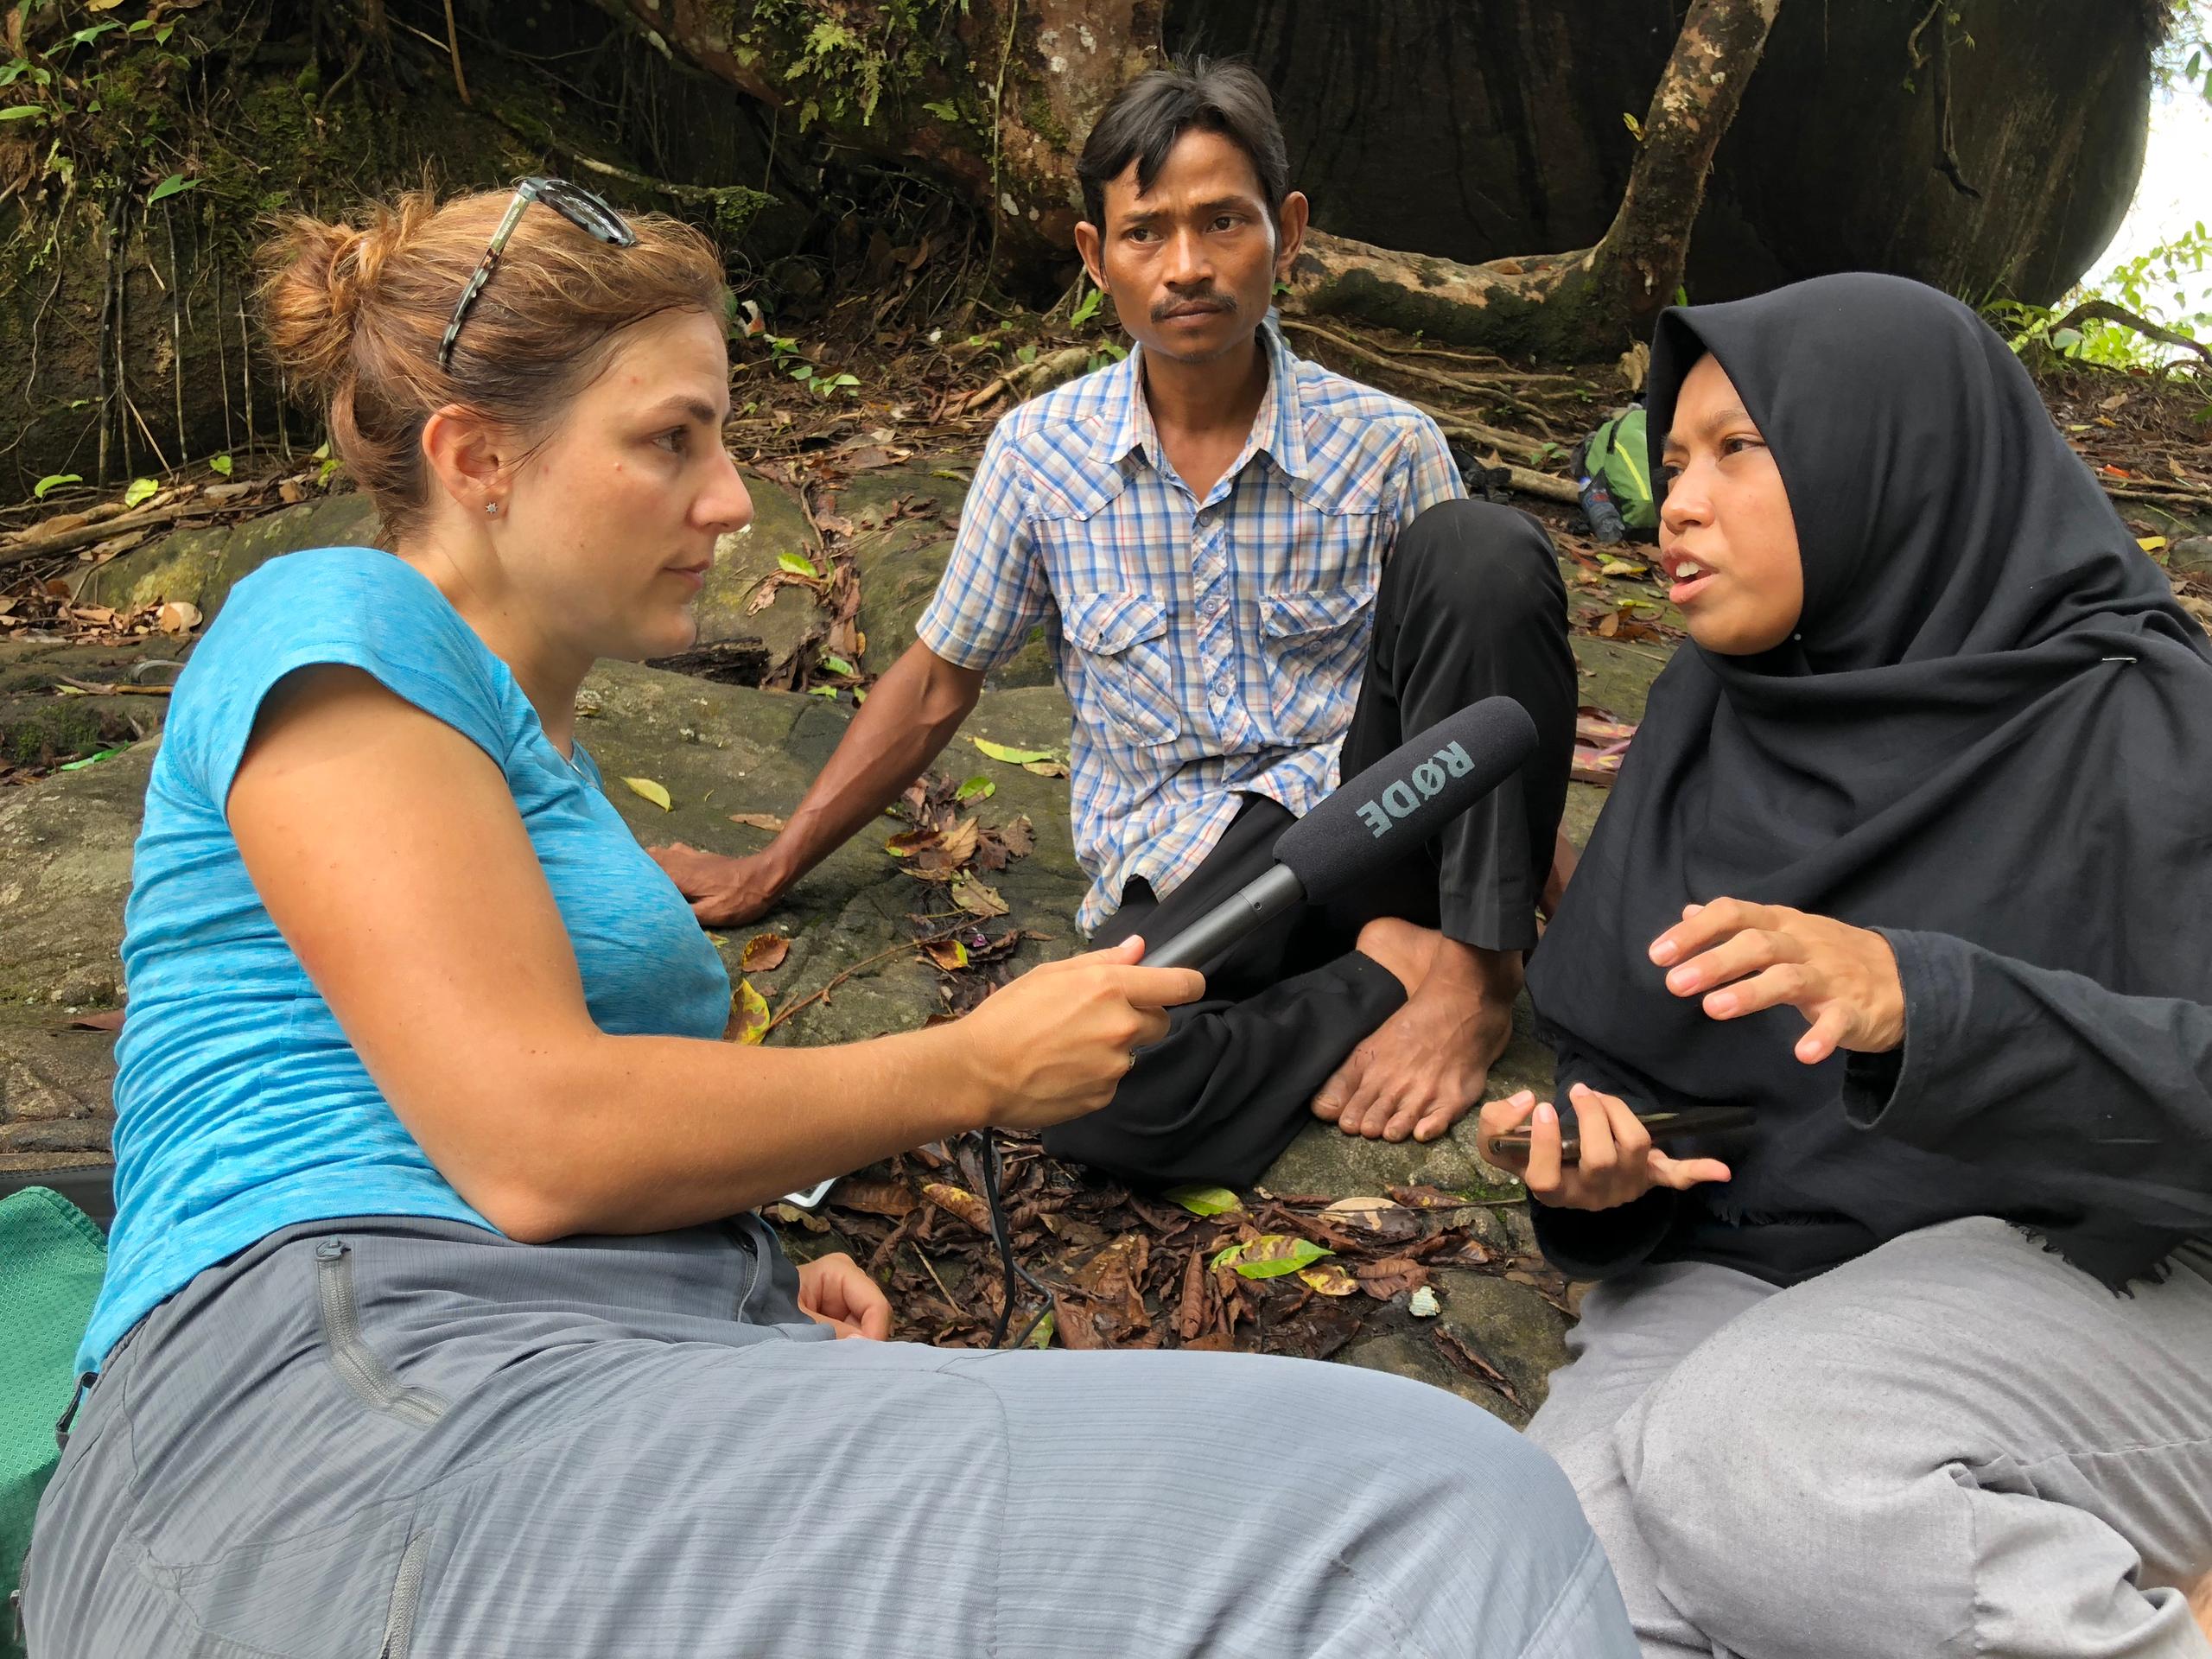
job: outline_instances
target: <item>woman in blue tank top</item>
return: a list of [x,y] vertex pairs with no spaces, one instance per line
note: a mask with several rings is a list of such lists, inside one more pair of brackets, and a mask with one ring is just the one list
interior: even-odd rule
[[[730,984],[684,901],[615,815],[574,734],[574,696],[593,662],[680,652],[717,541],[753,512],[720,434],[729,404],[720,263],[697,234],[658,217],[629,223],[572,186],[531,180],[512,197],[409,198],[360,230],[300,219],[276,251],[264,299],[270,343],[294,383],[321,398],[339,454],[381,511],[393,550],[328,548],[278,559],[239,585],[182,677],[149,788],[124,946],[132,997],[117,1081],[118,1210],[109,1276],[79,1359],[87,1381],[25,1574],[32,1649],[41,1656],[720,1654],[766,1656],[1385,1651],[1592,1656],[1633,1652],[1605,1562],[1557,1470],[1486,1414],[1438,1390],[1347,1368],[1230,1355],[944,1351],[885,1341],[890,1317],[881,1290],[842,1255],[792,1268],[750,1206],[898,1151],[985,1124],[1038,1128],[1098,1107],[1199,976],[1138,965],[1141,944],[1036,969],[957,1023],[834,1048],[765,1049],[721,1042]],[[1235,1512],[1264,1491],[1270,1525]]]

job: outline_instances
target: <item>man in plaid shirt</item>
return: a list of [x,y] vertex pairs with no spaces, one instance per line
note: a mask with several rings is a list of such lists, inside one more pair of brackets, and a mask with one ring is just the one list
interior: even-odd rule
[[933,760],[975,705],[987,672],[1013,656],[1040,623],[1075,714],[1071,764],[1074,844],[1092,883],[1078,920],[1101,946],[1141,933],[1162,941],[1268,868],[1274,837],[1346,777],[1432,722],[1487,695],[1513,696],[1536,720],[1540,750],[1518,775],[1357,895],[1281,917],[1208,966],[1208,999],[1174,1011],[1169,1036],[1138,1054],[1111,1104],[1046,1133],[1051,1150],[1142,1179],[1250,1182],[1313,1113],[1370,1137],[1433,1139],[1474,1104],[1505,1041],[1565,800],[1576,700],[1563,590],[1548,538],[1525,514],[1469,500],[1435,424],[1408,404],[1293,356],[1269,316],[1270,294],[1297,255],[1306,219],[1267,91],[1249,68],[1200,62],[1141,76],[1105,110],[1078,162],[1088,216],[1076,233],[1085,264],[1137,344],[1126,359],[1015,409],[998,424],[972,483],[952,556],[912,645],[881,679],[776,842],[744,860],[665,848],[658,855],[710,925],[749,921],[836,845],[876,817]]

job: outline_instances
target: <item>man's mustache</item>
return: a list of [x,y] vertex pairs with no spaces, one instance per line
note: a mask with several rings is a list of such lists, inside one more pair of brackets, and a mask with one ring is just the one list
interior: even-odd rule
[[1174,295],[1154,304],[1150,315],[1154,321],[1166,321],[1173,312],[1192,306],[1209,306],[1231,314],[1238,308],[1232,296],[1209,289],[1195,293]]

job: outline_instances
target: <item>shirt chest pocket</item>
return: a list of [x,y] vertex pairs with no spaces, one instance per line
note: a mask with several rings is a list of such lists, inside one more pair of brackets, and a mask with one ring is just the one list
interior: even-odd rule
[[1113,591],[1071,594],[1062,609],[1063,629],[1071,649],[1067,689],[1080,721],[1110,730],[1116,738],[1146,746],[1166,744],[1180,734],[1182,724],[1167,613],[1160,602],[1141,592]]
[[1372,621],[1373,583],[1362,582],[1311,590],[1270,592],[1261,600],[1262,652],[1277,739],[1292,743],[1324,741],[1338,734],[1350,721]]

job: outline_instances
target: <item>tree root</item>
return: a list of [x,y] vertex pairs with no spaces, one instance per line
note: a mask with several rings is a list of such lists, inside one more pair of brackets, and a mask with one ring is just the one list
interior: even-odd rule
[[1473,379],[1401,360],[1359,343],[1342,334],[1312,323],[1284,318],[1283,327],[1325,340],[1349,355],[1375,365],[1508,407],[1536,423],[1548,436],[1552,435],[1550,423],[1544,413],[1493,382]]

